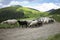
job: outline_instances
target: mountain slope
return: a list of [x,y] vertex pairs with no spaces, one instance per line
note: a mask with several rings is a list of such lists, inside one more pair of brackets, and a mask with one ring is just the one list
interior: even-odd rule
[[60,8],[58,9],[57,9],[49,13],[51,16],[52,14],[52,16],[55,20],[60,22]]
[[52,12],[56,10],[54,9],[52,9],[46,12]]
[[55,10],[54,10],[51,12],[49,13],[54,14],[60,14],[60,8]]
[[8,19],[17,19],[24,18],[37,17],[41,12],[35,9],[31,8],[24,7],[17,5],[8,7],[4,8],[1,8],[0,11],[0,22]]

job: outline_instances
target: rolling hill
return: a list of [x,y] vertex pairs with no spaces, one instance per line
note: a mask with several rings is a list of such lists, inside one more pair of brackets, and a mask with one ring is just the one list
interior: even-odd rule
[[41,15],[39,14],[43,13],[35,9],[26,7],[23,7],[19,5],[15,5],[15,6],[6,7],[4,8],[0,8],[0,22],[8,19],[17,19],[24,18],[28,18],[37,17]]

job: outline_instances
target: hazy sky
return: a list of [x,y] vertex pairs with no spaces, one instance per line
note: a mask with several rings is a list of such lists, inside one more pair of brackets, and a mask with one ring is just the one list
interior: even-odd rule
[[47,11],[51,9],[55,9],[60,8],[60,0],[0,0],[0,8],[5,7],[11,6],[14,5],[21,5],[27,7],[33,8],[41,11]]

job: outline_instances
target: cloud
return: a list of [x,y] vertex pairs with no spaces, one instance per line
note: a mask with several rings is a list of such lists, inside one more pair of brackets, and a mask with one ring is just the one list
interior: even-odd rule
[[7,5],[3,5],[3,7],[8,7],[14,5],[20,5],[20,2],[16,1],[12,1]]
[[0,7],[2,4],[3,3],[0,3]]
[[0,4],[0,8],[1,8],[3,4],[1,2]]
[[37,1],[35,0],[26,0],[31,2],[33,1]]
[[26,1],[35,1],[33,0],[23,0]]
[[57,5],[53,3],[42,3],[44,4],[40,4],[32,6],[25,6],[28,7],[34,8],[41,11],[47,11],[51,9],[55,9],[60,8],[60,5]]
[[22,5],[30,3],[27,1],[21,1],[23,2],[17,1],[12,1],[7,5],[3,5],[3,7],[8,7],[14,5]]
[[27,1],[21,1],[23,2],[17,1],[11,1],[9,5],[15,5],[26,4],[30,2]]
[[5,0],[0,0],[0,2],[3,2]]

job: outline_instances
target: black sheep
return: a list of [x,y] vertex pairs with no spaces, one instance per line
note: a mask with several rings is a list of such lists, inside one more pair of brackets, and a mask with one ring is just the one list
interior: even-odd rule
[[27,21],[18,21],[19,25],[22,25],[22,28],[24,24],[25,25],[27,29],[28,23]]

